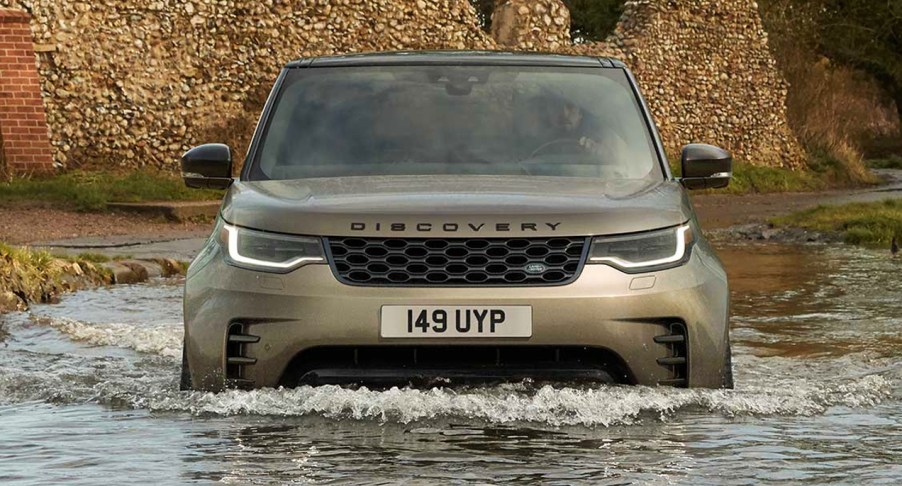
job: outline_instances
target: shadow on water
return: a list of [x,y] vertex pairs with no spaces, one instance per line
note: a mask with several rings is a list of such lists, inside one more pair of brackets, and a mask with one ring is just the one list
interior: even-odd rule
[[733,336],[738,389],[730,391],[656,388],[513,384],[485,387],[373,390],[324,387],[213,394],[177,392],[176,381],[181,346],[180,281],[81,292],[66,297],[60,305],[36,307],[31,313],[0,316],[0,482],[88,484],[151,480],[157,483],[202,482],[248,483],[321,482],[393,483],[401,481],[456,483],[525,482],[615,484],[849,482],[898,483],[902,480],[902,345],[902,305],[898,282],[902,263],[879,253],[842,246],[725,245],[720,252],[730,273],[733,296]]

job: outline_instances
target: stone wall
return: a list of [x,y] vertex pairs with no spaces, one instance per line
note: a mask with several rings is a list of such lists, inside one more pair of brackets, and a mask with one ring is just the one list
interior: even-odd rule
[[614,33],[603,42],[559,48],[564,35],[569,42],[569,31],[560,29],[563,22],[569,25],[569,12],[560,12],[564,4],[559,0],[509,0],[495,13],[520,12],[519,36],[509,36],[506,48],[556,50],[579,54],[609,56],[623,60],[634,72],[653,112],[668,151],[675,154],[682,145],[695,142],[713,143],[729,149],[736,157],[755,164],[798,168],[803,165],[804,155],[796,138],[788,124],[785,107],[788,87],[768,48],[767,36],[759,15],[757,2],[750,0],[633,0],[626,2],[624,13]]
[[57,161],[68,166],[86,163],[105,166],[176,166],[179,155],[213,127],[240,117],[255,118],[259,112],[245,112],[244,99],[271,85],[283,64],[298,57],[343,52],[400,49],[487,48],[493,45],[486,34],[478,28],[474,11],[466,0],[366,0],[224,1],[146,0],[0,0],[0,5],[19,6],[33,13],[33,40],[39,46],[43,87]]
[[492,36],[499,47],[518,50],[558,52],[572,46],[570,30],[571,25],[570,12],[560,0],[499,0],[496,4],[492,20]]
[[704,141],[716,141],[752,163],[798,167],[804,158],[800,145],[789,126],[785,110],[788,86],[768,48],[767,37],[754,0],[681,0],[664,2],[641,0],[630,4],[610,43],[624,52],[623,60],[633,67],[645,90],[669,146]]
[[755,4],[750,0],[642,0],[629,2],[623,20],[609,43],[573,46],[569,36],[569,14],[559,0],[500,0],[493,30],[500,44],[479,28],[475,11],[467,0],[99,0],[0,0],[0,6],[20,7],[33,14],[32,33],[38,55],[44,99],[57,163],[67,166],[177,167],[178,155],[196,143],[226,139],[240,152],[259,112],[260,103],[284,62],[303,56],[381,50],[414,49],[484,49],[511,48],[618,55],[636,70],[670,150],[692,140],[721,144],[754,163],[798,166],[803,157],[784,122],[785,88],[768,53]]

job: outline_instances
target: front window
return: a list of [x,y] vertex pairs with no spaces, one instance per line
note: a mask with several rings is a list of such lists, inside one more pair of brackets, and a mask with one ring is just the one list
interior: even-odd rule
[[248,174],[250,180],[291,179],[330,177],[406,175],[518,175],[601,178],[608,180],[662,181],[663,175],[647,125],[625,72],[620,69],[504,66],[444,66],[422,65],[293,69],[288,73]]

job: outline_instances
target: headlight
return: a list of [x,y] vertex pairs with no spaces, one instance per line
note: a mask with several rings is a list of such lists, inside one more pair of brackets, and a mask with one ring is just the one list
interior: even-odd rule
[[631,235],[596,238],[593,242],[589,258],[589,263],[608,264],[627,273],[638,273],[671,268],[684,264],[688,261],[695,238],[689,225],[685,225],[673,228]]
[[223,223],[222,227],[221,240],[226,249],[226,261],[233,265],[254,270],[279,273],[287,273],[308,264],[325,262],[322,241],[318,238],[284,235],[246,229]]

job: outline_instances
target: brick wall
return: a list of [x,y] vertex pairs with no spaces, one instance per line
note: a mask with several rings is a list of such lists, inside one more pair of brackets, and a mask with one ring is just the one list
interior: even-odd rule
[[50,143],[50,136],[45,113],[30,26],[30,16],[21,10],[0,9],[0,168],[19,174],[51,171],[53,167],[53,153]]

